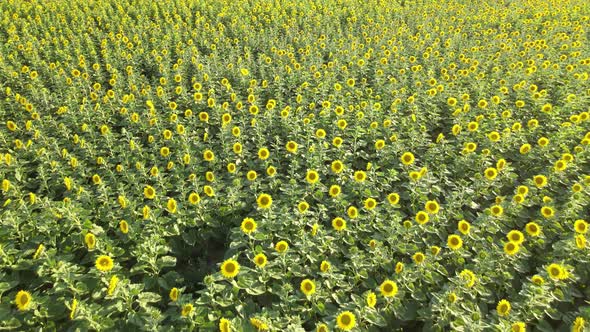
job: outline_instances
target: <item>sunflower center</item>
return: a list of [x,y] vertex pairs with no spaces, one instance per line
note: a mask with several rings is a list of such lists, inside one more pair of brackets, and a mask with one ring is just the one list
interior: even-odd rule
[[351,317],[350,319],[349,315],[343,315],[341,319],[341,322],[345,325],[347,325],[351,323]]
[[231,273],[235,271],[236,269],[235,265],[230,263],[226,265],[226,271],[229,273]]
[[386,293],[390,293],[393,292],[393,285],[389,284],[385,284],[387,285],[384,285],[384,290]]

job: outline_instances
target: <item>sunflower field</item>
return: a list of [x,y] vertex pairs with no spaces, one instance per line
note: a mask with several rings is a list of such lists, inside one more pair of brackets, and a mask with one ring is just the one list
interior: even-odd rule
[[590,331],[590,45],[590,3],[582,0],[503,0],[484,2],[461,0],[218,0],[2,0],[0,12],[0,330],[53,331]]

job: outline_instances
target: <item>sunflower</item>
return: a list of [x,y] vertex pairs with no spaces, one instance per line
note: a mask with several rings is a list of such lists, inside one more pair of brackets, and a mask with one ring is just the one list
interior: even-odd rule
[[537,142],[539,146],[543,147],[547,146],[550,142],[548,138],[544,137],[541,137]]
[[430,200],[426,202],[424,208],[429,214],[436,214],[439,212],[440,208],[439,203],[434,200]]
[[554,171],[559,172],[564,171],[567,167],[567,162],[563,160],[559,159],[561,160],[557,160],[554,164]]
[[476,281],[477,281],[477,277],[475,276],[474,272],[468,269],[465,269],[460,272],[459,276],[466,282],[465,286],[469,288],[470,288],[474,286]]
[[490,209],[490,211],[492,215],[497,217],[502,216],[503,212],[503,208],[499,205],[493,205]]
[[101,177],[97,174],[95,174],[92,176],[92,180],[95,185],[98,185],[102,183]]
[[401,262],[397,262],[395,266],[395,272],[396,274],[400,274],[403,270],[404,268],[404,264]]
[[542,188],[546,186],[547,184],[547,177],[543,175],[535,175],[533,178],[533,182],[534,182],[536,187],[538,188]]
[[574,238],[574,240],[575,244],[578,249],[585,249],[586,247],[586,239],[584,235],[582,234],[577,234]]
[[198,193],[193,192],[189,195],[188,199],[190,204],[195,205],[200,202],[200,197]]
[[567,277],[567,272],[563,266],[559,264],[554,263],[549,265],[546,269],[547,272],[550,278],[554,280],[559,280],[566,279]]
[[506,242],[503,249],[506,254],[512,256],[516,255],[519,251],[520,249],[519,244],[518,244],[514,242]]
[[406,165],[410,165],[414,163],[415,159],[414,155],[410,152],[407,152],[403,153],[400,159],[403,164]]
[[517,192],[519,195],[526,196],[528,194],[529,190],[530,189],[526,186],[522,185],[517,187]]
[[170,290],[169,295],[169,297],[170,301],[175,302],[177,301],[180,293],[179,289],[175,287],[174,287]]
[[354,172],[354,179],[355,181],[360,183],[365,181],[366,179],[366,173],[364,171],[360,170]]
[[268,176],[273,177],[276,173],[276,168],[272,165],[268,167],[266,171]]
[[87,233],[84,238],[85,243],[88,249],[89,250],[93,250],[95,247],[96,243],[96,239],[95,235],[91,233]]
[[260,207],[262,209],[268,209],[271,207],[272,203],[272,198],[270,195],[263,193],[258,196],[257,201],[258,207]]
[[527,143],[521,146],[519,150],[520,154],[524,154],[522,155],[529,153],[531,149],[531,145]]
[[532,282],[537,285],[542,285],[546,282],[545,281],[540,275],[533,275],[531,278],[531,282]]
[[123,220],[121,220],[119,224],[120,231],[124,234],[127,234],[129,230],[129,227],[127,221]]
[[334,198],[338,197],[341,193],[341,187],[338,185],[332,185],[329,190],[329,195]]
[[224,318],[221,318],[219,324],[219,331],[222,332],[231,332],[231,323],[228,319]]
[[412,258],[416,264],[421,264],[423,263],[425,259],[425,255],[419,251],[412,256]]
[[449,236],[448,235],[447,244],[451,250],[457,250],[461,248],[463,244],[463,242],[460,236],[454,234]]
[[339,232],[345,230],[346,228],[346,221],[343,219],[339,217],[337,217],[332,220],[332,225],[335,230]]
[[103,272],[107,272],[113,269],[114,263],[112,258],[106,255],[100,255],[96,260],[95,262],[95,266],[99,271]]
[[516,243],[514,244],[520,245],[523,241],[524,243],[524,237],[523,233],[517,230],[511,230],[507,235],[507,239],[511,242]]
[[550,207],[544,206],[540,210],[543,217],[548,218],[552,218],[555,214],[554,209]]
[[368,210],[372,210],[376,207],[377,203],[375,199],[371,198],[367,198],[364,203],[364,207]]
[[301,282],[300,286],[300,290],[307,296],[310,296],[314,294],[316,290],[316,287],[315,282],[309,279],[305,279]]
[[366,296],[366,303],[368,307],[373,308],[375,307],[377,300],[376,294],[374,292],[370,291],[369,291]]
[[494,131],[487,135],[489,140],[493,142],[495,142],[499,141],[501,136],[500,135],[498,132]]
[[303,201],[299,203],[298,204],[298,211],[301,213],[305,213],[309,208],[309,204],[307,202]]
[[511,303],[504,299],[501,299],[497,305],[496,310],[499,316],[504,317],[508,316],[511,310]]
[[308,183],[313,185],[314,184],[318,182],[319,178],[319,174],[314,170],[308,170],[306,176],[306,180]]
[[342,172],[344,168],[342,161],[338,160],[336,160],[331,163],[331,168],[332,172],[337,174]]
[[358,217],[358,209],[354,206],[350,206],[347,210],[347,215],[348,215],[350,219],[354,219]]
[[352,313],[349,311],[344,311],[337,316],[336,321],[338,328],[345,331],[349,331],[353,329],[356,325],[356,316]]
[[284,253],[288,250],[289,246],[287,242],[285,241],[279,241],[275,246],[275,250],[280,253]]
[[144,194],[145,198],[150,199],[154,199],[156,195],[156,193],[155,189],[151,186],[150,187],[149,185],[144,187]]
[[266,148],[261,148],[260,150],[259,148],[258,155],[259,159],[264,160],[268,159],[270,155],[270,153],[268,149]]
[[416,222],[421,225],[426,224],[429,220],[429,215],[424,211],[420,211],[416,214],[415,218]]
[[286,148],[289,153],[296,153],[298,148],[298,144],[297,143],[293,141],[289,141],[286,145]]
[[330,262],[324,260],[324,261],[321,262],[320,267],[320,271],[324,273],[328,272],[331,268],[331,266]]
[[160,155],[163,157],[168,157],[170,154],[170,149],[167,147],[162,147],[160,150]]
[[220,270],[222,274],[225,278],[229,279],[233,278],[238,275],[240,268],[240,267],[239,263],[235,260],[231,259],[226,259],[222,264],[220,268]]
[[24,311],[28,310],[30,306],[32,301],[32,297],[30,293],[27,291],[21,290],[16,294],[15,299],[15,303],[19,311]]
[[119,279],[117,276],[113,275],[111,278],[109,283],[107,292],[108,296],[112,296],[114,292],[119,281]]
[[384,148],[385,146],[385,141],[381,139],[375,142],[375,148],[376,150],[380,150]]
[[582,234],[586,234],[588,230],[588,224],[585,220],[579,219],[574,222],[574,229],[576,233]]
[[484,172],[485,177],[489,180],[492,180],[496,178],[498,174],[497,170],[494,168],[487,168]]
[[465,220],[461,220],[458,224],[458,231],[465,235],[469,234],[471,225]]
[[398,292],[398,288],[397,284],[393,281],[386,279],[380,286],[380,290],[381,294],[385,297],[391,297],[395,296]]
[[177,212],[177,203],[175,199],[171,198],[167,201],[167,210],[171,213],[173,214]]
[[528,235],[535,237],[535,236],[539,236],[541,232],[541,226],[539,225],[535,222],[530,222],[525,225],[525,231],[526,231]]
[[250,170],[249,172],[248,170],[246,177],[249,181],[253,181],[257,178],[257,174],[256,171],[252,170]]
[[203,158],[204,160],[209,162],[214,161],[215,157],[213,152],[210,150],[205,150],[203,154]]
[[523,322],[516,322],[512,324],[511,329],[512,332],[526,332],[526,324]]
[[242,221],[240,229],[246,234],[250,234],[257,230],[257,224],[254,219],[250,218],[246,218]]
[[267,264],[268,261],[266,255],[259,253],[253,259],[253,260],[257,267],[262,268],[264,268]]
[[520,194],[518,194],[513,197],[513,201],[517,204],[520,204],[524,202],[525,198],[525,196]]
[[577,316],[579,317],[576,317],[572,327],[572,332],[582,332],[585,330],[586,324],[586,323],[583,317]]
[[182,307],[181,314],[182,317],[186,317],[190,315],[192,312],[194,308],[195,307],[191,304],[187,304]]
[[395,193],[389,193],[387,197],[388,202],[392,205],[397,205],[400,199],[400,198],[399,194]]

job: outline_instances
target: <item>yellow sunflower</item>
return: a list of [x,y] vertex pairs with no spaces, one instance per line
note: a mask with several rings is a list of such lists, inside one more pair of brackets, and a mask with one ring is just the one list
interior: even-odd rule
[[447,243],[448,247],[453,250],[457,250],[461,248],[463,244],[463,242],[460,236],[453,234],[449,236],[448,235]]
[[15,299],[15,303],[19,311],[24,311],[28,310],[30,306],[32,301],[32,297],[30,293],[27,291],[21,290],[16,294]]
[[112,258],[106,255],[100,255],[96,260],[95,262],[95,266],[99,271],[103,272],[107,272],[113,269],[114,263]]
[[414,155],[410,152],[407,152],[403,153],[400,159],[403,164],[406,165],[410,165],[414,163],[415,159]]
[[316,290],[316,287],[315,282],[309,279],[305,279],[301,282],[300,286],[300,290],[307,296],[310,296],[314,294]]
[[337,316],[336,321],[338,328],[345,331],[349,331],[353,329],[356,325],[356,317],[352,312],[348,311],[344,311]]
[[240,268],[240,267],[239,263],[235,260],[231,259],[226,259],[222,264],[220,269],[222,274],[224,277],[229,279],[233,278],[238,275]]
[[258,206],[263,209],[267,209],[271,207],[272,203],[272,198],[270,195],[263,193],[258,196],[257,201]]
[[501,299],[497,305],[496,310],[499,316],[504,317],[508,316],[511,310],[511,306],[510,302],[504,299]]
[[246,234],[250,234],[257,230],[257,224],[254,219],[250,218],[246,218],[242,221],[240,229]]
[[260,253],[256,255],[253,260],[257,267],[263,268],[267,265],[268,259],[267,261],[267,256],[261,253]]
[[380,286],[380,290],[381,294],[385,297],[392,297],[396,295],[398,291],[398,287],[396,283],[395,282],[388,279],[387,278]]

